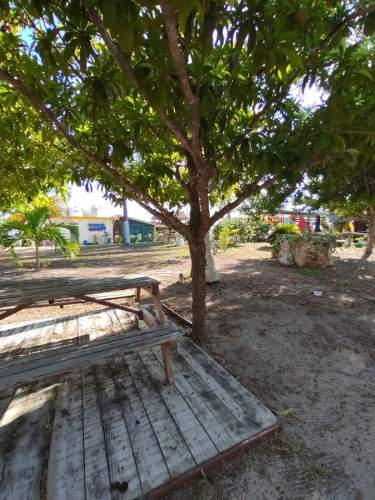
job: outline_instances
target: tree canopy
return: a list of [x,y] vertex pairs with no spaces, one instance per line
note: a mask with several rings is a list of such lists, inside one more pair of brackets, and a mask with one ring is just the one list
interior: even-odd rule
[[[187,238],[192,259],[194,333],[203,332],[205,291],[204,280],[205,252],[204,236],[213,224],[242,201],[268,187],[296,183],[308,162],[323,162],[322,154],[296,147],[294,137],[301,113],[291,91],[297,83],[306,86],[325,79],[348,49],[348,37],[364,28],[367,34],[373,29],[375,7],[372,1],[318,0],[202,0],[138,0],[72,0],[65,2],[32,0],[8,3],[2,0],[0,55],[0,78],[6,90],[12,89],[21,103],[35,118],[49,123],[52,129],[80,161],[73,161],[70,175],[73,180],[98,179],[114,196],[125,195],[132,198]],[[175,214],[180,204],[190,204],[190,221],[184,225]],[[210,205],[222,202],[214,214],[210,210]]]
[[310,135],[314,148],[327,153],[331,158],[324,164],[311,169],[307,187],[311,195],[309,202],[316,207],[322,206],[346,216],[361,216],[369,219],[369,232],[368,245],[364,255],[367,257],[371,254],[374,242],[375,208],[375,96],[373,90],[375,79],[375,37],[354,42],[346,51],[343,58],[331,74],[326,86],[330,91],[330,95],[325,106],[311,116]]

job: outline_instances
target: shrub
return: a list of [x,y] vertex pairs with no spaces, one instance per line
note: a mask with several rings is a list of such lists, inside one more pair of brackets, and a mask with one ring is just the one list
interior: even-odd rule
[[301,233],[298,227],[292,224],[278,224],[268,237],[267,240],[272,246],[278,248],[282,240],[287,236],[293,236],[300,235]]
[[218,234],[218,241],[220,249],[224,250],[225,251],[231,246],[235,246],[236,240],[235,241],[235,237],[237,234],[237,230],[229,228],[231,227],[227,226],[224,225],[220,230]]
[[214,238],[220,242],[220,232],[226,232],[226,236],[230,238],[233,244],[237,242],[246,242],[251,241],[252,235],[252,229],[250,219],[245,217],[241,218],[227,218],[223,220],[215,226],[214,231]]
[[[229,218],[225,219],[215,226],[214,231],[214,238],[218,241],[221,248],[223,244],[226,247],[239,243],[243,243],[253,241],[257,242],[262,241],[266,241],[269,232],[272,226],[259,217],[254,216],[250,217]],[[220,244],[220,240],[222,240],[222,245]]]
[[265,222],[261,219],[257,218],[252,218],[251,221],[252,234],[251,241],[258,242],[267,241],[268,236],[270,231],[273,226],[269,223]]

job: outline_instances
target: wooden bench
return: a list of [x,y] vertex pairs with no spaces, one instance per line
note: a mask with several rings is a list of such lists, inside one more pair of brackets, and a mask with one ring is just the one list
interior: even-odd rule
[[0,388],[5,388],[33,381],[42,378],[63,373],[71,370],[83,368],[92,365],[107,363],[111,356],[131,353],[161,345],[165,376],[168,383],[173,383],[173,377],[171,359],[173,345],[183,336],[175,326],[169,325],[166,326],[145,330],[125,332],[114,335],[105,335],[91,343],[62,346],[51,349],[0,361]]

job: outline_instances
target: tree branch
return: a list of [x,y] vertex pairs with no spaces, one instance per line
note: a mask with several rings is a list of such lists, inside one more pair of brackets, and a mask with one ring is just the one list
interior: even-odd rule
[[259,184],[257,180],[249,184],[244,187],[239,194],[236,199],[226,205],[211,216],[210,221],[209,227],[211,227],[219,220],[232,210],[236,208],[244,201],[250,196],[257,193],[273,184],[277,180],[276,177],[272,177]]
[[187,104],[191,106],[195,106],[198,100],[192,91],[189,83],[188,76],[186,72],[182,55],[179,44],[177,31],[175,14],[168,0],[161,0],[160,4],[164,19],[165,29],[167,34],[169,47],[172,59],[175,66],[178,79]]
[[[127,81],[136,87],[147,101],[151,104],[149,97],[141,86],[132,68],[129,58],[113,40],[96,10],[88,5],[86,1],[84,1],[88,18],[97,29],[109,51],[116,62]],[[182,132],[172,118],[166,113],[160,110],[157,110],[159,115],[175,138],[189,151],[191,150],[191,144],[189,140]]]
[[139,89],[139,84],[131,66],[129,59],[116,43],[112,39],[103,22],[101,18],[93,7],[89,7],[86,1],[82,2],[85,4],[87,14],[89,19],[97,29],[108,49],[117,63],[120,69],[128,81]]
[[[232,210],[236,208],[251,195],[258,193],[263,189],[267,188],[273,184],[277,181],[277,177],[270,177],[261,184],[259,184],[260,179],[256,180],[249,184],[243,187],[240,193],[237,198],[212,215],[210,219],[210,227],[228,213]],[[313,159],[306,164],[304,164],[297,168],[301,173],[328,161],[333,158],[332,154],[327,156],[319,157]]]
[[[79,153],[90,161],[98,165],[122,186],[128,190],[140,205],[147,209],[151,213],[162,220],[185,236],[188,234],[188,227],[159,203],[151,197],[145,193],[137,186],[131,182],[122,174],[108,162],[100,158],[94,153],[88,149],[78,141],[58,119],[52,110],[39,101],[25,83],[4,70],[0,69],[0,79],[6,82],[23,95],[35,110],[41,114],[51,125],[54,130],[61,136]],[[152,205],[156,208],[151,207],[148,205]]]
[[160,4],[164,20],[165,29],[167,34],[169,49],[176,71],[177,76],[187,105],[189,109],[191,117],[192,139],[192,149],[191,153],[198,169],[204,168],[204,162],[201,150],[200,137],[200,123],[199,98],[193,92],[190,85],[178,39],[177,24],[174,12],[168,0],[161,0]]

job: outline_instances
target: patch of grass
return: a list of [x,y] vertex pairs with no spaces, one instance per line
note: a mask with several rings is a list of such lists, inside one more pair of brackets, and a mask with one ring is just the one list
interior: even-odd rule
[[329,277],[329,271],[326,270],[328,269],[311,268],[307,267],[298,267],[294,268],[295,272],[304,276],[306,276],[319,279],[325,279]]
[[295,410],[291,408],[283,408],[285,409],[276,410],[275,412],[278,417],[282,417],[295,416]]
[[293,457],[298,454],[298,449],[296,445],[289,440],[288,440],[286,435],[280,430],[275,436],[271,443],[271,450],[285,456]]
[[308,476],[311,480],[319,480],[323,478],[325,478],[331,474],[331,473],[327,468],[322,465],[318,463],[316,463],[310,462],[307,468],[307,472]]

